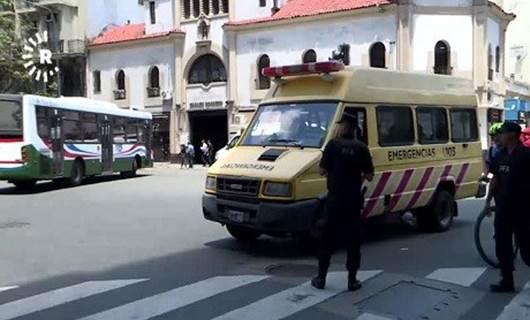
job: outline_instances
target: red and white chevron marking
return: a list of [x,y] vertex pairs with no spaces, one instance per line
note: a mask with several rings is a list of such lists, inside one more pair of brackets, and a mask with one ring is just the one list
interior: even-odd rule
[[[470,163],[463,163],[463,164],[418,168],[399,171],[389,171],[377,173],[372,183],[365,183],[367,190],[365,202],[365,207],[362,213],[362,217],[369,217],[388,212],[400,211],[423,206],[427,203],[438,185],[440,181],[453,181],[457,191],[465,181],[470,167]],[[389,202],[385,205],[385,196],[391,196]]]

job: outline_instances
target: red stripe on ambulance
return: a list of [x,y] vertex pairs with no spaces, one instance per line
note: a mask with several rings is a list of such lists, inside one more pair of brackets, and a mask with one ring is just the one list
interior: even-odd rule
[[456,181],[456,186],[455,186],[457,190],[460,188],[468,171],[470,165],[471,164],[467,163],[463,165],[459,175]]
[[387,184],[392,174],[391,172],[384,172],[381,176],[381,177],[374,191],[368,201],[363,212],[362,216],[365,217],[369,215],[376,205],[378,201],[380,196],[384,191]]
[[398,203],[400,200],[414,172],[414,170],[413,169],[409,169],[404,172],[403,176],[399,185],[388,207],[388,211],[392,211]]
[[406,207],[407,208],[413,208],[423,193],[426,186],[434,170],[435,169],[431,167],[426,169],[424,174],[418,186],[409,203]]

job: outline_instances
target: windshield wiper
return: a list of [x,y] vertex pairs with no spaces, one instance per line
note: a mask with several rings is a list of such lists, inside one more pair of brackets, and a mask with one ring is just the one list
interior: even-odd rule
[[297,141],[299,140],[289,139],[270,139],[266,141],[266,143],[262,146],[267,146],[267,143],[278,144],[285,144],[288,146],[299,147],[303,149],[303,146]]

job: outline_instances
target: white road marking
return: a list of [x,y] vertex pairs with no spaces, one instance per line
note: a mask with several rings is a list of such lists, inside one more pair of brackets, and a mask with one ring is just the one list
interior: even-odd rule
[[365,313],[363,314],[357,318],[355,319],[358,320],[392,320],[392,319],[376,315],[368,313]]
[[123,320],[132,319],[136,320],[152,318],[216,295],[242,286],[261,281],[269,277],[267,276],[228,276],[224,277],[217,277],[211,278],[146,298],[86,317],[81,320],[118,319]]
[[4,304],[0,306],[0,320],[5,320],[14,318],[57,306],[63,304],[105,292],[148,280],[146,279],[134,279],[132,280],[91,281],[63,288],[62,288]]
[[528,282],[525,287],[523,291],[518,294],[505,308],[503,312],[497,318],[497,320],[526,320],[530,319],[530,282]]
[[451,283],[466,287],[470,287],[473,283],[477,281],[487,269],[485,268],[445,268],[441,269],[438,269],[425,278]]
[[[335,296],[346,290],[347,276],[347,272],[334,272],[328,274],[326,288],[325,290],[319,290],[315,289],[307,282],[299,286],[288,289],[268,297],[257,301],[244,307],[232,311],[216,318],[213,320],[239,320],[243,319],[262,320],[272,320],[285,318],[295,313],[315,305]],[[363,271],[359,273],[359,280],[365,281],[381,273],[381,271]]]
[[6,291],[9,290],[18,288],[18,286],[8,286],[6,287],[0,287],[0,292]]

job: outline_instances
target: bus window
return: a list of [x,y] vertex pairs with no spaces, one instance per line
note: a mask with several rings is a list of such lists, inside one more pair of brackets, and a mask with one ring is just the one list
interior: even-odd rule
[[37,128],[38,134],[40,138],[44,141],[49,141],[50,138],[51,140],[51,134],[50,130],[51,126],[51,117],[53,116],[52,111],[51,109],[41,106],[36,106]]
[[446,110],[443,108],[420,107],[416,109],[418,136],[420,144],[434,144],[447,143],[449,139],[448,126]]
[[126,131],[127,119],[123,118],[114,118],[113,125],[113,138],[115,143],[126,143]]
[[478,132],[476,111],[473,109],[452,109],[451,112],[451,120],[452,140],[455,142],[463,142],[478,141]]
[[73,111],[63,111],[63,127],[65,142],[69,143],[74,142],[78,142],[83,141],[82,125],[80,119],[80,113]]
[[382,146],[402,146],[414,144],[414,133],[412,111],[409,107],[401,107],[381,106],[377,108],[377,121],[379,140],[379,144]]
[[356,136],[358,140],[364,142],[362,143],[368,144],[367,126],[366,121],[366,112],[364,108],[354,107],[346,107],[344,112],[347,113],[351,114],[357,117],[358,122],[358,126],[356,134]]
[[126,130],[127,142],[132,143],[137,143],[138,141],[138,129],[139,125],[138,121],[134,119],[130,119],[127,124]]
[[84,131],[84,142],[87,143],[98,143],[99,141],[99,132],[97,122],[97,118],[96,114],[86,113],[83,114],[83,119],[82,123]]
[[5,137],[9,138],[14,137],[22,136],[22,108],[19,102],[14,101],[0,100],[0,138]]
[[146,133],[148,126],[148,121],[146,120],[139,120],[138,123],[138,142],[141,143],[145,143],[146,141],[145,139]]

